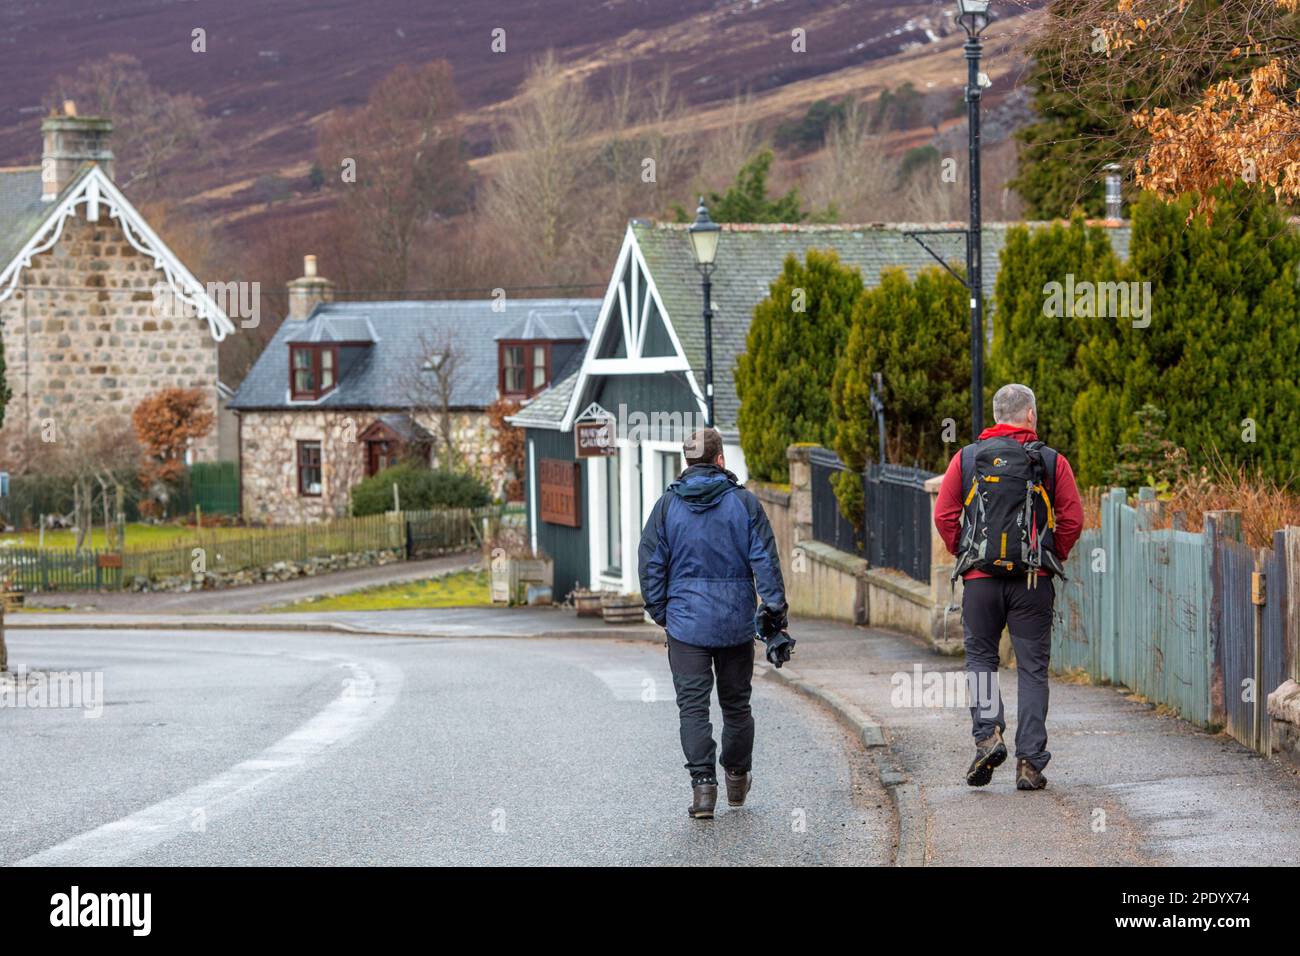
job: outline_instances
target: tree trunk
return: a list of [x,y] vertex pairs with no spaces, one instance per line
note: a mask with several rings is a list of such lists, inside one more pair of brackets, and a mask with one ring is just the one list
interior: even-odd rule
[[101,496],[105,537],[105,543],[104,550],[108,551],[112,550],[112,544],[110,540],[111,518],[111,507],[108,493],[109,487],[108,483],[102,478],[98,478],[101,490]]
[[76,526],[75,553],[80,554],[84,544],[86,529],[86,516],[85,494],[82,481],[78,478],[74,482],[74,522]]

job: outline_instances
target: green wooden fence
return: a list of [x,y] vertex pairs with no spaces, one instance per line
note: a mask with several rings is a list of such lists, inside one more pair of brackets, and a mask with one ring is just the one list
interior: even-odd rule
[[1065,567],[1069,580],[1057,583],[1057,618],[1052,637],[1052,662],[1057,670],[1081,669],[1097,680],[1124,685],[1154,703],[1172,707],[1183,718],[1204,727],[1225,729],[1233,738],[1263,753],[1270,752],[1270,721],[1263,702],[1296,668],[1300,613],[1290,595],[1297,592],[1292,555],[1300,552],[1300,530],[1276,532],[1272,548],[1250,548],[1241,541],[1241,515],[1232,511],[1207,513],[1202,529],[1162,528],[1162,505],[1147,488],[1133,508],[1120,488],[1102,498],[1102,527],[1083,533]]
[[1084,532],[1066,564],[1067,583],[1058,582],[1058,620],[1053,632],[1052,666],[1064,670],[1080,668],[1099,680],[1125,685],[1150,700],[1173,708],[1185,719],[1206,727],[1211,721],[1210,575],[1212,544],[1203,533],[1151,528],[1150,509],[1129,507],[1122,490],[1113,490],[1102,499],[1102,528]]
[[189,470],[190,490],[193,507],[201,509],[203,514],[238,514],[240,510],[239,466],[236,462],[195,463]]

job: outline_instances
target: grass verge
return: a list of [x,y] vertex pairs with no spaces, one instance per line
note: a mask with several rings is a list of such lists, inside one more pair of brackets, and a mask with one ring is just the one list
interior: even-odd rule
[[491,606],[488,571],[472,569],[423,580],[404,582],[364,589],[343,594],[322,597],[270,609],[279,612],[334,611],[367,611],[405,609]]

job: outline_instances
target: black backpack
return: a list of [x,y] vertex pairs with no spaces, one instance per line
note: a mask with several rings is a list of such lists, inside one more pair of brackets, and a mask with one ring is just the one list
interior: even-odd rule
[[1052,547],[1055,522],[1053,506],[1057,452],[1036,440],[1024,444],[1006,436],[984,439],[962,448],[961,456],[964,520],[953,579],[972,568],[996,577],[1033,576],[1041,568],[1064,578],[1063,568]]

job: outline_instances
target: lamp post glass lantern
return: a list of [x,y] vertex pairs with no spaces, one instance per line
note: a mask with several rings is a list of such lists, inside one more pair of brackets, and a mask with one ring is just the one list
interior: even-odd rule
[[711,275],[715,266],[715,260],[721,233],[721,226],[711,220],[702,196],[695,221],[688,229],[695,265],[702,278],[704,336],[705,340],[705,368],[706,426],[714,427],[714,405],[712,339]]
[[957,18],[968,36],[963,48],[968,67],[967,85],[965,91],[968,116],[968,160],[970,212],[966,243],[966,274],[970,312],[972,440],[977,440],[983,429],[983,351],[984,341],[982,263],[981,258],[982,246],[980,152],[980,103],[982,86],[979,65],[982,54],[980,35],[988,23],[989,0],[956,0]]

